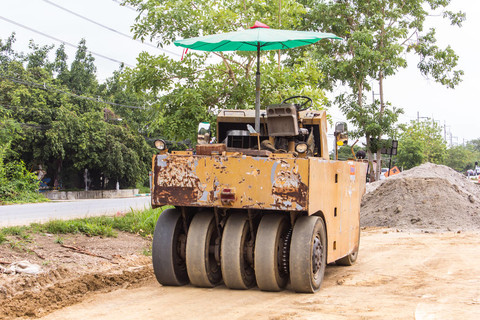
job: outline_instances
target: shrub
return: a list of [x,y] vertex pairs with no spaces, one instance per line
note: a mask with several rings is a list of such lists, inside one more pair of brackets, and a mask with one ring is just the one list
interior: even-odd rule
[[0,160],[0,203],[5,202],[37,202],[46,199],[41,195],[37,193],[39,183],[35,174],[28,171],[22,161],[18,162],[10,162],[5,164]]

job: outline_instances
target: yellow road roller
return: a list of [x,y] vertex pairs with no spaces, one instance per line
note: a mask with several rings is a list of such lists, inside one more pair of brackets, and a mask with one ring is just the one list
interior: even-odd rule
[[[166,286],[181,286],[189,283],[199,287],[213,287],[222,284],[231,289],[248,289],[256,286],[263,291],[280,291],[287,287],[299,293],[313,293],[320,289],[327,264],[352,265],[357,259],[360,236],[359,220],[361,198],[365,191],[366,166],[363,162],[330,160],[327,143],[327,121],[325,112],[311,109],[312,100],[308,97],[294,96],[260,111],[260,132],[254,130],[255,110],[223,110],[218,113],[216,127],[216,143],[212,143],[210,123],[199,124],[197,145],[194,151],[168,151],[163,140],[154,141],[159,152],[153,156],[151,201],[152,207],[173,206],[161,212],[155,228],[152,247],[152,258],[155,275],[159,283]],[[338,126],[342,132],[335,132],[336,139],[347,139],[346,124]]]

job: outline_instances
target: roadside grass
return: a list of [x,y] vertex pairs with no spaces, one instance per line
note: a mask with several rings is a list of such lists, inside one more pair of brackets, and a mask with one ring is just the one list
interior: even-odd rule
[[20,194],[13,197],[2,199],[0,199],[0,205],[22,204],[29,203],[34,203],[47,202],[51,200],[47,198],[41,193],[35,192],[25,192],[27,193]]
[[99,217],[97,218],[89,218],[70,220],[52,220],[44,224],[36,225],[34,230],[38,232],[48,233],[53,234],[70,234],[81,233],[90,236],[117,237],[117,233],[113,230],[112,226],[108,221],[108,217]]
[[58,235],[69,234],[84,234],[88,236],[115,237],[118,235],[118,231],[122,231],[137,234],[146,237],[152,237],[157,220],[162,211],[171,206],[167,206],[154,209],[132,211],[122,216],[105,216],[68,220],[52,220],[43,224],[33,223],[29,226],[19,226],[0,228],[0,244],[7,242],[12,246],[18,246],[18,238],[22,241],[30,242],[32,233],[47,233],[57,235],[55,243],[63,243],[63,238]]
[[4,242],[8,241],[8,240],[5,234],[1,231],[0,232],[0,244],[4,243]]
[[137,187],[139,190],[139,194],[145,194],[150,193],[150,188],[147,186],[139,186]]
[[8,227],[4,228],[0,231],[5,237],[9,235],[12,236],[16,236],[24,240],[30,240],[31,236],[28,232],[28,227],[22,226],[15,226],[11,227]]

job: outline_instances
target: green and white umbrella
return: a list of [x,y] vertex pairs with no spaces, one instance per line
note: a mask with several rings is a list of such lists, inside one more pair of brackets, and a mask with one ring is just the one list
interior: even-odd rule
[[180,40],[174,42],[175,45],[190,49],[213,52],[234,51],[257,51],[256,93],[255,110],[255,130],[260,133],[260,51],[286,49],[298,47],[315,43],[322,39],[342,39],[331,33],[325,33],[287,30],[271,29],[266,25],[257,21],[250,29],[220,34],[211,35]]

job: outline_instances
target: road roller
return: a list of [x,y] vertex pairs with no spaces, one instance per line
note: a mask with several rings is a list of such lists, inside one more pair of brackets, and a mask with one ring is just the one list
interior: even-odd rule
[[[357,260],[360,240],[360,201],[365,191],[366,165],[353,159],[343,161],[330,159],[327,138],[327,119],[325,110],[312,110],[312,98],[295,95],[276,105],[270,105],[260,112],[260,130],[254,130],[256,116],[254,110],[221,110],[217,116],[215,144],[210,123],[201,122],[198,127],[197,143],[194,150],[169,152],[164,140],[155,140],[158,151],[153,157],[152,168],[151,205],[155,208],[169,206],[159,216],[153,236],[152,257],[155,276],[160,284],[166,286],[180,286],[188,284],[200,287],[212,287],[223,285],[231,289],[249,289],[255,287],[265,291],[278,291],[286,289],[301,293],[314,293],[320,289],[327,264],[351,266]],[[348,140],[346,124],[341,123],[334,132],[335,143],[342,144]]]

